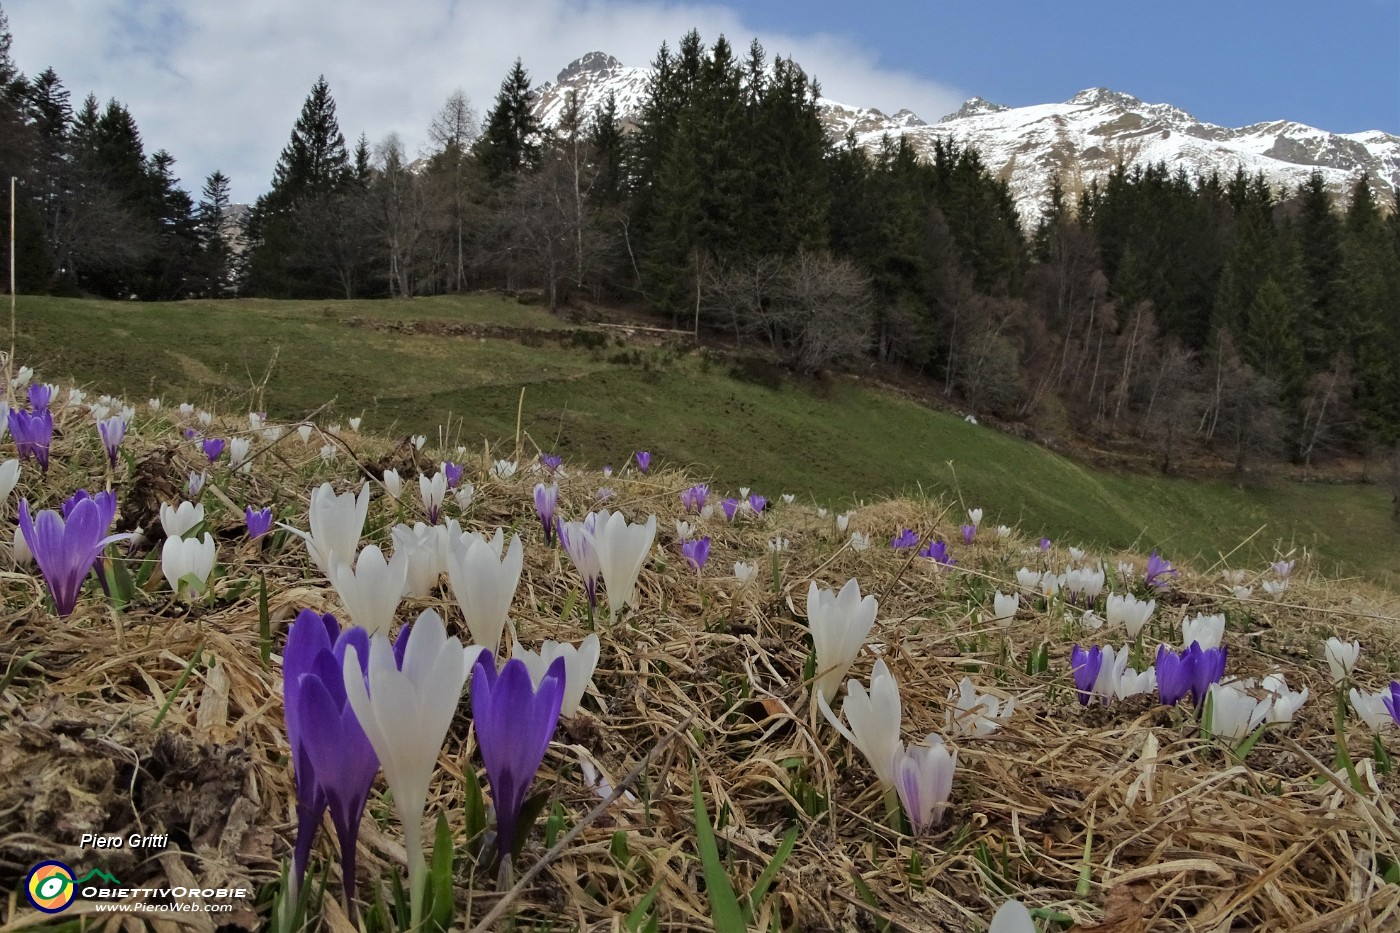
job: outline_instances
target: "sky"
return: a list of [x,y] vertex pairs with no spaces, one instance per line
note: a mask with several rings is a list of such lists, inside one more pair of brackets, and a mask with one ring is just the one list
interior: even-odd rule
[[372,142],[397,132],[411,156],[425,150],[428,124],[453,90],[462,89],[480,113],[489,109],[504,76],[518,55],[536,83],[551,79],[571,61],[593,50],[606,51],[628,65],[646,65],[660,47],[696,27],[707,41],[722,33],[741,48],[756,36],[771,54],[791,55],[820,81],[826,97],[891,113],[907,107],[931,123],[974,95],[1012,107],[1067,99],[1086,87],[1103,86],[1179,107],[1206,121],[1231,127],[1286,118],[1336,132],[1384,131],[1400,135],[1400,0],[1230,2],[1186,0],[1150,5],[1121,0],[982,0],[978,2],[790,0],[714,4],[643,0],[0,0],[14,35],[13,58],[27,75],[53,66],[78,104],[89,92],[126,103],[141,130],[148,152],[163,148],[176,157],[176,172],[196,198],[206,176],[216,168],[231,176],[234,201],[251,201],[266,188],[304,100],[319,74],[327,77],[348,143],[364,132]]

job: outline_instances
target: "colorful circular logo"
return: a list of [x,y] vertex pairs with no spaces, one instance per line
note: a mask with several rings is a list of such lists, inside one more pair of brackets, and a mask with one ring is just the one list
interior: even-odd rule
[[67,908],[76,899],[76,885],[72,870],[64,863],[57,861],[46,861],[35,866],[29,873],[26,880],[26,892],[29,900],[37,910],[49,913],[57,913]]

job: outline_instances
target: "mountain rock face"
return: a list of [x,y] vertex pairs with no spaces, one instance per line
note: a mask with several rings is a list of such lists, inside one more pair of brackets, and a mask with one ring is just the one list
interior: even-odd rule
[[[1161,161],[1194,177],[1215,173],[1225,180],[1241,169],[1251,177],[1260,172],[1275,188],[1296,187],[1320,170],[1330,191],[1347,193],[1364,171],[1381,192],[1400,191],[1400,137],[1377,131],[1339,135],[1287,120],[1231,128],[1206,123],[1171,105],[1146,103],[1128,94],[1104,88],[1090,88],[1063,102],[1011,108],[975,97],[933,124],[904,109],[893,115],[824,98],[819,99],[820,117],[833,142],[851,135],[863,146],[878,147],[886,136],[893,140],[903,137],[920,152],[931,152],[935,140],[948,139],[977,151],[990,171],[1008,181],[1024,222],[1033,226],[1047,200],[1051,178],[1057,173],[1071,196],[1118,164],[1149,164]],[[557,124],[570,91],[576,93],[583,113],[591,115],[612,91],[625,127],[639,113],[651,69],[625,66],[606,53],[592,52],[568,65],[554,81],[541,86],[535,112],[545,125]]]

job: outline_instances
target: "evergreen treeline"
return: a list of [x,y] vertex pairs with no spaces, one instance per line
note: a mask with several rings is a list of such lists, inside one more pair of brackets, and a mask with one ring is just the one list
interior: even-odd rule
[[145,154],[134,119],[121,104],[88,98],[76,112],[52,70],[26,80],[9,59],[9,35],[0,20],[0,169],[21,179],[19,266],[22,289],[157,298],[242,294],[273,297],[413,296],[488,287],[540,289],[552,308],[578,294],[642,305],[669,316],[673,325],[761,345],[799,372],[878,361],[932,378],[975,410],[1023,422],[1041,434],[1140,434],[1170,471],[1184,441],[1204,441],[1232,458],[1241,476],[1256,458],[1285,456],[1302,462],[1332,450],[1366,453],[1400,441],[1400,217],[1361,178],[1344,204],[1334,203],[1318,174],[1298,190],[1275,190],[1260,177],[1194,178],[1161,165],[1120,168],[1078,192],[1053,185],[1039,226],[1027,235],[1008,189],[972,152],[947,140],[919,155],[901,139],[868,151],[850,139],[831,145],[818,119],[818,84],[789,59],[768,60],[757,41],[740,55],[722,38],[708,46],[692,31],[673,50],[662,45],[640,114],[624,127],[613,100],[586,114],[571,97],[557,127],[538,126],[529,76],[518,60],[482,120],[459,91],[448,99],[429,127],[430,151],[413,161],[396,137],[347,145],[326,80],[314,84],[263,195],[231,238],[227,177],[211,175],[197,205],[175,185],[169,153]]

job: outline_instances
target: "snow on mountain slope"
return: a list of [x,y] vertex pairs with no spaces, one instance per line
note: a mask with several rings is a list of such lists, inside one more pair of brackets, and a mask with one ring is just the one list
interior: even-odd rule
[[[1320,170],[1330,190],[1345,193],[1365,171],[1382,189],[1400,191],[1400,137],[1376,131],[1340,135],[1286,120],[1230,129],[1206,123],[1169,104],[1146,103],[1130,95],[1104,88],[1091,88],[1063,102],[1010,108],[975,97],[933,124],[904,109],[891,116],[875,110],[819,98],[820,116],[830,137],[837,142],[852,134],[861,146],[878,147],[884,138],[906,138],[919,152],[930,152],[936,139],[949,139],[977,150],[989,170],[1008,181],[1025,223],[1032,226],[1041,213],[1053,175],[1058,172],[1071,195],[1118,164],[1147,164],[1161,161],[1194,177],[1216,173],[1225,180],[1241,169],[1250,176],[1260,172],[1276,187],[1295,187]],[[541,86],[535,114],[547,125],[558,123],[570,91],[576,92],[583,114],[590,116],[612,91],[624,124],[640,110],[651,69],[625,66],[608,54],[594,51],[567,66],[554,81]]]

